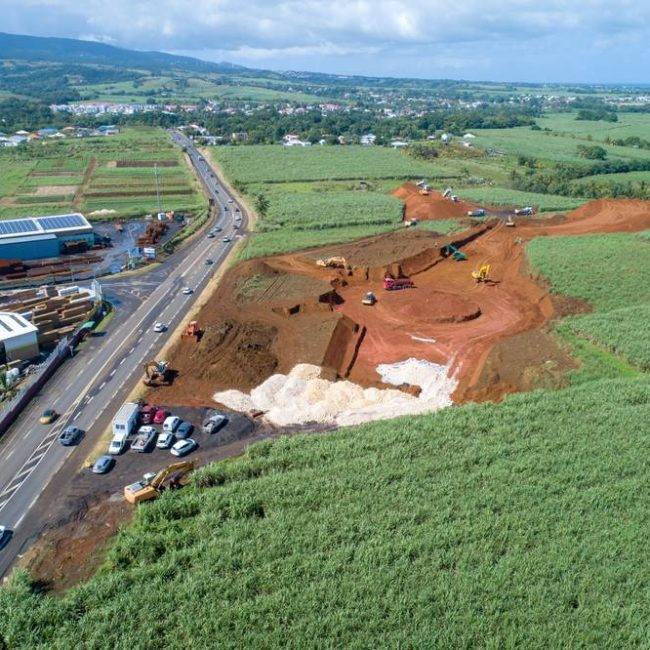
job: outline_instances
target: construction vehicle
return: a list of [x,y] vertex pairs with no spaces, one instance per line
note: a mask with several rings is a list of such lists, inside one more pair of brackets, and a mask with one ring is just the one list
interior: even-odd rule
[[327,258],[322,258],[317,260],[316,263],[319,266],[327,268],[348,268],[347,260],[343,257],[337,256]]
[[476,281],[478,283],[483,282],[487,282],[489,279],[489,275],[491,267],[489,264],[483,264],[476,270],[472,271],[472,276]]
[[138,504],[144,501],[150,500],[158,497],[163,490],[168,488],[173,489],[181,487],[187,483],[187,475],[194,469],[194,465],[192,461],[181,461],[170,465],[160,471],[152,477],[146,474],[141,481],[125,486],[124,491],[124,497],[127,502],[133,504]]
[[456,247],[452,244],[447,244],[441,249],[441,253],[443,257],[452,257],[456,261],[462,261],[467,260],[467,255],[461,251]]
[[172,376],[171,369],[167,361],[157,361],[153,360],[144,364],[145,375],[143,379],[143,384],[150,387],[167,386],[172,383]]
[[447,187],[442,194],[442,197],[451,199],[452,195],[452,189],[451,187]]
[[190,321],[187,325],[181,336],[191,338],[195,338],[198,343],[202,335],[202,331],[197,321]]
[[486,215],[486,213],[485,209],[480,208],[480,209],[471,210],[467,212],[467,216],[472,217],[482,217]]
[[373,292],[368,292],[366,293],[365,293],[362,299],[362,304],[368,306],[372,306],[377,302],[377,298]]
[[514,211],[515,215],[524,216],[530,216],[534,214],[534,211],[532,207],[528,206],[521,208]]
[[430,193],[430,186],[426,184],[419,189],[419,194],[424,196],[428,196]]
[[512,216],[509,215],[507,218],[505,225],[508,227],[515,227],[515,223],[512,217]]
[[418,225],[419,222],[417,218],[412,218],[414,219],[406,220],[403,222],[405,227],[412,227]]
[[405,289],[410,288],[414,288],[414,284],[412,280],[408,278],[399,278],[385,277],[383,284],[384,289],[389,291]]

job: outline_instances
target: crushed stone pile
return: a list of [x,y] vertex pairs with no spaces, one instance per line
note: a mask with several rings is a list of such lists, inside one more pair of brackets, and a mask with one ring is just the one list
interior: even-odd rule
[[345,426],[406,415],[415,415],[434,411],[452,405],[451,397],[457,385],[457,380],[449,375],[449,367],[413,358],[393,364],[382,364],[376,368],[385,383],[399,386],[407,383],[421,388],[420,396],[416,397],[396,389],[365,388],[349,381],[332,381],[321,378],[321,367],[308,364],[298,364],[287,374],[275,374],[247,394],[237,390],[219,391],[212,396],[215,401],[233,410],[241,412],[263,411],[268,422],[280,427],[313,423],[317,424]]

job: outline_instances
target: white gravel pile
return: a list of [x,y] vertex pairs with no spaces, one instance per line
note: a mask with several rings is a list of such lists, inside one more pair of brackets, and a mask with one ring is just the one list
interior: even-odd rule
[[315,423],[344,426],[405,415],[413,415],[434,411],[452,404],[451,396],[457,385],[457,381],[448,375],[448,367],[412,358],[395,364],[382,364],[376,368],[384,382],[398,386],[405,383],[421,387],[421,392],[418,398],[396,389],[365,388],[348,381],[331,381],[320,378],[321,370],[317,365],[297,364],[288,375],[278,374],[272,376],[248,394],[235,390],[219,391],[212,396],[215,401],[239,412],[263,411],[268,421],[278,426],[285,426]]

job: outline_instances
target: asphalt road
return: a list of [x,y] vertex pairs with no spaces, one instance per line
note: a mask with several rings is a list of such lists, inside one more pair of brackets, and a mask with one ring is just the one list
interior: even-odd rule
[[[208,164],[182,135],[171,133],[175,143],[186,147],[192,163],[204,182],[208,196],[214,198],[217,215],[213,224],[223,229],[216,238],[209,239],[203,234],[185,248],[175,253],[152,271],[121,279],[108,279],[103,285],[106,297],[115,303],[115,316],[104,334],[87,339],[72,359],[66,361],[31,404],[20,416],[0,442],[0,523],[12,532],[9,540],[0,551],[0,575],[4,575],[42,527],[43,501],[52,501],[53,495],[45,495],[49,484],[60,474],[74,474],[128,394],[142,378],[144,362],[154,359],[214,273],[221,265],[247,226],[246,215],[242,209],[241,227],[236,230],[233,222],[237,205]],[[67,425],[75,425],[86,432],[83,442],[77,447],[64,447],[58,443],[57,436]],[[53,425],[40,425],[37,418],[45,408],[53,408],[61,415]],[[153,325],[157,320],[169,325],[165,333],[153,333]],[[195,293],[188,295],[181,294],[182,287],[191,287]],[[228,244],[221,240],[226,235],[233,238]]]

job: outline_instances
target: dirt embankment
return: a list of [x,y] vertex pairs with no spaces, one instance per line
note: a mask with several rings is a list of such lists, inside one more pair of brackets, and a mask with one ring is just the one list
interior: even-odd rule
[[420,194],[420,189],[414,183],[406,183],[393,192],[394,196],[401,199],[404,203],[404,218],[408,220],[435,220],[458,219],[467,217],[467,212],[479,208],[478,204],[461,200],[455,201],[443,197],[441,193],[431,189],[427,195]]
[[[236,388],[248,391],[275,373],[287,373],[299,362],[329,367],[332,376],[346,377],[364,386],[380,385],[377,365],[398,362],[411,357],[451,366],[459,381],[453,400],[497,399],[509,392],[561,382],[562,373],[573,363],[546,332],[548,321],[562,314],[588,309],[585,305],[552,297],[544,285],[531,276],[526,265],[525,244],[536,236],[560,236],[619,231],[637,231],[650,228],[650,203],[644,201],[594,201],[571,213],[544,219],[518,217],[514,229],[498,218],[471,227],[459,235],[446,237],[415,229],[407,229],[354,242],[238,264],[227,272],[222,283],[197,317],[205,332],[200,342],[184,338],[171,350],[170,361],[180,374],[173,387],[160,390],[160,399],[169,403],[209,404],[215,391]],[[384,275],[409,276],[416,287],[400,291],[383,290]],[[464,262],[442,255],[442,246],[454,242],[469,257]],[[470,273],[482,263],[491,264],[490,282],[477,284]],[[346,261],[340,268],[319,266],[316,260],[340,256]],[[372,308],[361,304],[361,298],[368,290],[374,292],[379,300]]]

